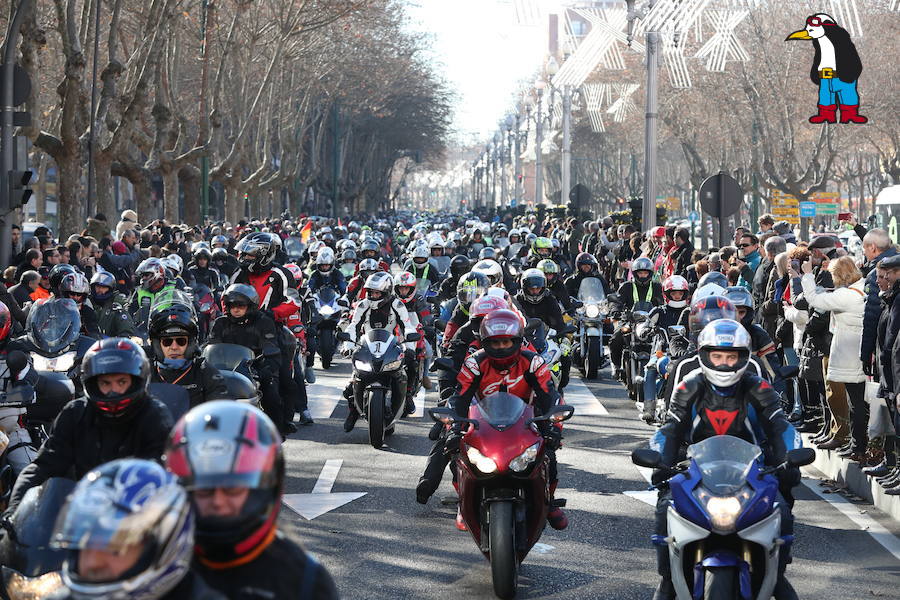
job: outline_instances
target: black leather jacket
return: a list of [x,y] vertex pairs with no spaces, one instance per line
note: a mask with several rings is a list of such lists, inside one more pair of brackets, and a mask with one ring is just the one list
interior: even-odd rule
[[181,370],[165,368],[161,362],[151,359],[151,381],[155,383],[166,383],[178,385],[185,388],[190,398],[190,407],[193,408],[204,402],[213,400],[228,399],[228,391],[223,377],[215,367],[207,363],[203,357],[197,357],[190,362],[189,366]]

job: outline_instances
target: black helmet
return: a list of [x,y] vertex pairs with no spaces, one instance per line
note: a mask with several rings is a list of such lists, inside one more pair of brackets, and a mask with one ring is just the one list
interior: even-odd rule
[[152,349],[155,358],[160,361],[164,360],[165,356],[160,345],[160,339],[166,337],[186,336],[188,341],[185,351],[185,358],[190,359],[196,354],[197,348],[198,327],[192,305],[177,301],[169,303],[158,310],[151,311],[148,330]]
[[458,278],[467,273],[471,270],[471,260],[467,257],[463,255],[456,255],[451,260],[449,268],[451,275]]
[[581,266],[586,265],[591,265],[591,272],[599,267],[599,263],[593,255],[587,252],[582,252],[577,255],[576,260],[576,269],[580,271]]
[[[639,257],[632,262],[631,267],[631,273],[635,281],[639,283],[648,283],[652,280],[654,269],[653,261],[646,257]],[[650,274],[646,276],[639,276],[636,274],[640,271],[645,271]]]
[[61,263],[56,265],[50,270],[49,277],[50,289],[54,296],[60,297],[60,288],[59,287],[65,275],[69,274],[73,274],[78,272],[73,265],[69,264]]
[[[244,305],[248,306],[248,310],[247,315],[251,314],[259,305],[259,297],[257,292],[252,286],[245,284],[239,284],[235,283],[228,286],[222,296],[222,304],[229,319],[233,319],[228,310],[231,305]],[[242,323],[246,318],[246,316],[240,319]]]
[[[81,367],[83,384],[90,404],[103,416],[120,420],[129,419],[137,412],[147,397],[147,388],[149,381],[149,364],[143,349],[128,338],[107,338],[98,341],[85,353]],[[132,378],[131,386],[122,394],[101,394],[97,380],[103,374],[129,374]]]
[[212,257],[212,252],[208,248],[204,247],[198,247],[193,253],[193,257],[195,264],[198,259],[204,258],[208,261],[210,261]]
[[223,263],[227,261],[229,255],[227,250],[223,247],[218,247],[213,249],[211,255],[212,259],[218,263]]
[[30,309],[25,326],[27,336],[32,345],[48,354],[53,355],[67,348],[79,338],[81,325],[80,314],[77,304],[73,300],[66,298],[53,298],[35,302]]
[[694,301],[691,305],[689,315],[689,329],[691,341],[696,343],[699,335],[705,326],[714,321],[720,319],[724,319],[737,320],[736,310],[733,303],[727,297],[716,295],[711,295]]
[[[538,304],[547,296],[548,292],[546,275],[540,269],[532,268],[527,270],[522,274],[521,283],[521,292],[525,300],[533,304]],[[532,289],[539,289],[539,293],[533,293]]]
[[755,307],[752,295],[748,289],[742,286],[733,286],[726,288],[723,296],[732,302],[736,310],[742,307],[746,309],[746,313],[742,319],[738,319],[740,323],[746,327],[752,324],[754,316],[754,309]]
[[724,289],[730,287],[726,276],[722,273],[718,271],[710,271],[702,276],[698,282],[696,289],[699,289],[707,285],[712,284],[718,285]]
[[238,253],[238,261],[242,267],[254,273],[262,273],[269,269],[280,246],[280,238],[275,234],[263,232],[255,232],[246,236],[239,241],[235,248]]

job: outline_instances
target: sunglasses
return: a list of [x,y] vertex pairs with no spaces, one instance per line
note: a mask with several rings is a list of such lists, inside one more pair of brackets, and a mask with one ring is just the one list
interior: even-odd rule
[[188,337],[170,337],[168,338],[162,338],[160,341],[161,345],[165,347],[169,347],[173,345],[173,342],[177,346],[181,347],[185,347],[188,343]]
[[752,244],[739,244],[738,247],[740,248],[744,248],[751,247],[754,245]]

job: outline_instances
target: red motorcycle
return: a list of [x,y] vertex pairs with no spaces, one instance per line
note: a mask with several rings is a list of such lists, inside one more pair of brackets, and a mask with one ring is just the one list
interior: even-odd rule
[[[550,501],[548,474],[548,458],[545,451],[545,441],[534,424],[539,421],[559,423],[572,417],[574,406],[556,405],[545,415],[535,417],[532,407],[516,396],[498,391],[470,406],[468,419],[461,418],[450,408],[429,408],[431,418],[446,425],[457,423],[467,424],[456,462],[457,480],[454,484],[459,495],[460,514],[479,548],[491,564],[494,593],[501,598],[512,598],[516,595],[518,566],[538,541],[546,524]],[[565,506],[565,500],[556,499],[557,506]]]

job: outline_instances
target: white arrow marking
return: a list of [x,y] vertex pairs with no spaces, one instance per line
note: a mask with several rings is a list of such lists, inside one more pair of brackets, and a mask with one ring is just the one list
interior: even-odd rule
[[343,459],[328,459],[323,468],[311,493],[307,494],[290,494],[283,496],[283,501],[286,506],[307,520],[312,520],[326,513],[336,509],[367,494],[364,492],[352,492],[332,493],[331,491],[343,462]]
[[565,389],[564,398],[564,403],[575,406],[575,417],[578,418],[584,416],[605,416],[610,415],[608,411],[603,405],[578,377],[572,377]]
[[[623,492],[623,494],[645,503],[651,506],[655,507],[657,502],[658,494],[657,490],[642,490],[638,491],[629,491]],[[652,469],[637,466],[637,469],[649,484],[651,481],[652,473]]]
[[338,379],[326,376],[326,372],[319,371],[317,374],[317,382],[307,386],[308,407],[314,420],[331,418],[333,412],[339,402],[342,398],[342,394],[345,384]]
[[543,543],[537,543],[532,547],[532,552],[540,554],[547,554],[553,551],[555,547],[551,545]]
[[424,417],[425,401],[426,391],[424,387],[419,390],[414,399],[415,405],[415,412],[410,416],[415,417]]

